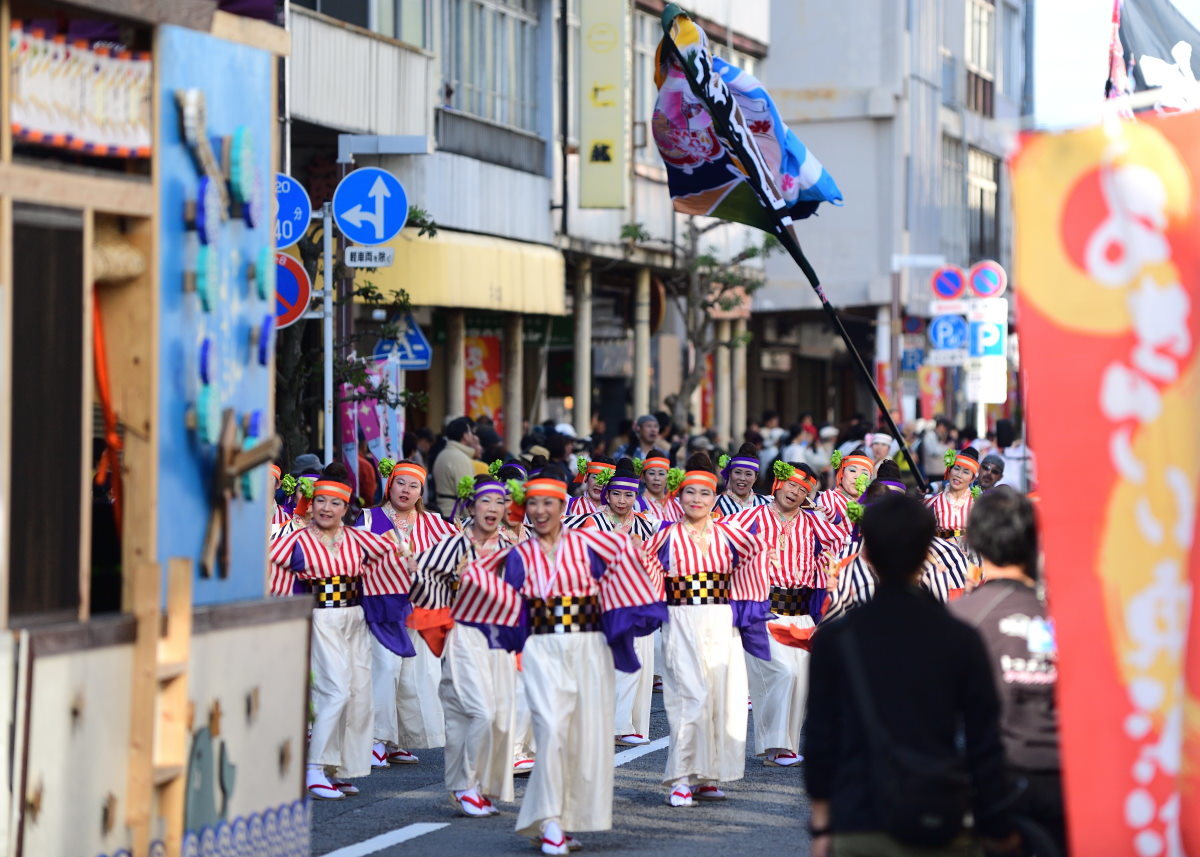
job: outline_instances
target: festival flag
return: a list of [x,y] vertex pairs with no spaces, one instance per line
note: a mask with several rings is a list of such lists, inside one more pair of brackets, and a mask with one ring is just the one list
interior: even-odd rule
[[[704,215],[744,223],[775,234],[777,212],[794,221],[812,215],[821,202],[841,203],[842,195],[831,175],[782,120],[770,95],[755,77],[710,54],[705,33],[672,3],[663,14],[664,36],[656,55],[656,81],[659,91],[652,120],[653,135],[666,167],[670,192],[675,209],[685,214]],[[772,208],[764,208],[763,193]]]
[[[1200,152],[1200,116],[1193,113],[1128,121],[1062,134],[1029,135],[1012,165],[1016,224],[1015,278],[1030,436],[1039,449],[1039,490],[1047,590],[1057,638],[1060,727],[1071,853],[1081,855],[1199,855],[1200,843],[1200,553],[1196,547],[1200,421]],[[1067,425],[1088,427],[1067,437],[1062,430]]]

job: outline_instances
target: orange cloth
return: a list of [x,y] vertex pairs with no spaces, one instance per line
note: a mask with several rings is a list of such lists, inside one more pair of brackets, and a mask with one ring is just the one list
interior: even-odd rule
[[407,625],[418,632],[428,645],[431,652],[437,657],[441,657],[448,632],[454,624],[450,617],[451,607],[432,609],[414,607],[412,612],[407,621]]
[[811,638],[817,627],[799,627],[778,622],[768,622],[767,628],[775,640],[782,645],[798,648],[809,651],[811,647]]

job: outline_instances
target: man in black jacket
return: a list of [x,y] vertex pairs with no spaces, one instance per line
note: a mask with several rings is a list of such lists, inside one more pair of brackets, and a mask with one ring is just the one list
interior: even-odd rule
[[[979,853],[974,836],[987,837],[1000,853],[1017,845],[1005,807],[1010,798],[998,721],[999,704],[988,657],[978,633],[947,613],[946,609],[916,585],[935,530],[934,516],[916,499],[894,494],[870,506],[861,522],[865,553],[880,581],[874,599],[813,637],[808,707],[805,727],[806,787],[812,803],[812,857],[844,857],[964,856]],[[933,764],[959,761],[970,780],[970,804],[975,826],[942,848],[913,848],[885,832],[874,767],[879,761],[849,678],[843,638],[852,636],[880,726],[888,743],[914,752]]]

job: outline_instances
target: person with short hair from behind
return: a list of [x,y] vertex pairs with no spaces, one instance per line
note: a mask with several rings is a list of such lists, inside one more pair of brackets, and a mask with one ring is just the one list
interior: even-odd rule
[[451,519],[458,501],[456,490],[462,477],[472,477],[477,474],[473,463],[476,453],[473,421],[464,416],[453,419],[446,426],[444,432],[446,444],[433,463],[432,474],[436,492],[436,511],[447,520]]
[[1066,855],[1064,814],[1058,741],[1058,721],[1055,701],[1057,651],[1052,626],[1045,603],[1037,591],[1039,556],[1039,534],[1033,504],[1010,486],[999,486],[981,496],[972,511],[968,540],[982,564],[983,583],[966,597],[952,604],[951,613],[979,630],[990,655],[1001,703],[1001,731],[1010,768],[1024,787],[1017,809],[1043,827],[1055,840],[1060,852]]
[[[866,509],[862,521],[863,548],[880,582],[874,598],[841,620],[821,628],[813,637],[807,717],[805,723],[806,788],[811,800],[812,857],[965,857],[979,853],[975,836],[990,837],[1008,851],[1017,845],[1005,807],[1009,799],[999,721],[999,703],[985,646],[976,631],[955,618],[917,585],[936,528],[932,513],[914,498],[896,494],[883,497]],[[912,820],[942,822],[913,830]],[[973,829],[961,827],[967,812],[973,817]]]

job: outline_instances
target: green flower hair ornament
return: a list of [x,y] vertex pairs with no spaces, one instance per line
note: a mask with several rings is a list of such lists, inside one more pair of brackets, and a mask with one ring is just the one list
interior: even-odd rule
[[576,472],[579,474],[586,474],[589,463],[589,459],[583,455],[579,455],[576,459]]
[[492,477],[496,477],[503,466],[503,462],[499,459],[492,461],[488,466],[488,472]]
[[953,466],[957,458],[957,452],[952,449],[948,449],[944,454],[943,459],[944,465],[948,468]]
[[297,480],[295,476],[291,474],[286,474],[281,478],[280,486],[285,495],[291,496],[295,491],[297,487]]
[[312,499],[315,492],[315,480],[310,477],[300,477],[297,481],[297,487],[305,498]]
[[844,457],[842,452],[840,450],[836,450],[832,453],[830,461],[832,468],[836,470],[840,467]]
[[717,463],[717,467],[719,471],[723,471],[728,465],[731,459],[727,454],[723,454],[719,456]]
[[613,477],[614,471],[605,468],[595,475],[595,484],[602,487],[607,485]]
[[474,478],[471,476],[462,476],[458,482],[456,488],[456,496],[462,500],[469,500],[473,496],[474,490]]
[[510,495],[513,502],[520,506],[524,506],[526,498],[524,486],[518,479],[509,479],[506,483],[506,487]]
[[381,475],[385,480],[389,478],[395,467],[396,463],[393,459],[385,458],[380,461],[378,469]]
[[863,473],[857,476],[855,480],[855,487],[859,494],[862,494],[867,488],[871,480],[869,474]]
[[970,492],[973,499],[977,499],[982,495],[982,490],[980,486],[976,485],[971,487]]
[[795,467],[783,461],[776,461],[772,468],[772,472],[777,479],[785,482],[791,479],[795,472]]
[[862,519],[865,509],[863,505],[857,502],[851,502],[847,503],[847,517],[851,522],[856,524]]
[[645,463],[643,459],[639,458],[633,458],[633,468],[636,475],[640,477],[643,471]]
[[685,476],[685,471],[679,468],[672,467],[668,470],[667,477],[667,488],[668,492],[675,492],[679,487]]

